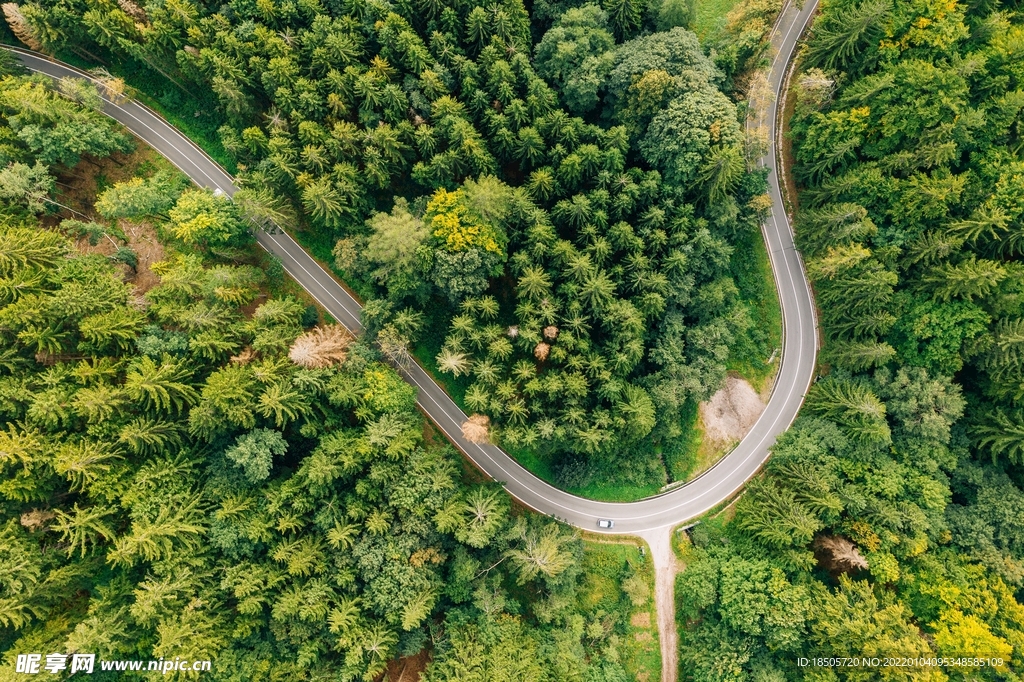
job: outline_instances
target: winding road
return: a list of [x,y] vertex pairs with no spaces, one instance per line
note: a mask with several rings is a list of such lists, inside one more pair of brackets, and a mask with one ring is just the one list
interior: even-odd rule
[[[817,328],[812,296],[781,196],[777,172],[768,175],[773,209],[763,228],[783,312],[783,337],[781,367],[768,405],[748,435],[720,462],[695,480],[656,496],[631,503],[612,503],[589,500],[559,490],[529,472],[498,447],[471,443],[461,437],[461,424],[468,418],[444,391],[417,363],[403,371],[406,379],[418,388],[418,403],[426,414],[482,471],[503,484],[509,493],[525,505],[587,531],[648,536],[699,516],[732,496],[758,471],[769,455],[769,447],[793,422],[813,378],[817,351]],[[236,190],[232,177],[202,150],[152,110],[136,102],[107,102],[103,111],[164,156],[200,186],[232,195]],[[340,323],[353,331],[359,330],[360,304],[286,233],[258,232],[258,243],[281,260],[286,271]],[[787,2],[771,37],[775,56],[769,80],[776,98],[761,112],[772,142],[761,164],[774,171],[777,167],[777,101],[795,45],[818,2],[810,0],[801,8]],[[30,71],[54,78],[91,76],[79,70],[31,51],[9,47]],[[614,519],[614,530],[598,529],[598,519]]]

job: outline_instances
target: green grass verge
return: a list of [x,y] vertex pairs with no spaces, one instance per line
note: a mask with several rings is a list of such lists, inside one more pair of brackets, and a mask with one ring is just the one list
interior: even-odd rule
[[681,423],[682,434],[672,448],[665,448],[664,459],[671,481],[685,481],[690,479],[698,463],[698,453],[703,443],[703,433],[698,424],[698,404],[690,399],[685,405]]
[[[618,648],[622,663],[630,679],[651,682],[660,679],[661,659],[657,628],[657,619],[653,601],[654,573],[648,550],[641,556],[639,549],[641,545],[628,542],[613,543],[584,540],[583,572],[585,577],[580,593],[580,601],[585,612],[592,617],[602,614],[615,615],[618,622],[614,635],[618,638]],[[623,591],[622,582],[632,573],[639,575],[647,584],[650,597],[644,605],[635,607]]]
[[696,0],[696,8],[694,26],[694,31],[703,43],[713,36],[723,31],[726,24],[726,15],[742,0]]
[[[657,494],[662,487],[658,484],[643,486],[603,481],[601,482],[592,482],[582,487],[566,487],[566,492],[589,499],[607,502],[631,502]],[[556,481],[553,456],[522,448],[508,448],[507,452],[519,463],[530,472],[552,485],[560,487]]]
[[[774,351],[781,347],[782,316],[777,291],[766,248],[760,232],[745,231],[737,235],[734,243],[735,249],[731,262],[732,275],[740,293],[741,300],[748,310],[752,324],[745,338],[739,339],[732,352],[727,367],[747,379],[758,392],[765,392],[774,374],[780,357]],[[775,353],[771,363],[766,361]]]
[[590,499],[609,502],[627,502],[642,499],[657,494],[662,487],[656,484],[644,486],[621,484],[612,484],[592,483],[585,487],[576,489],[570,489],[569,492]]

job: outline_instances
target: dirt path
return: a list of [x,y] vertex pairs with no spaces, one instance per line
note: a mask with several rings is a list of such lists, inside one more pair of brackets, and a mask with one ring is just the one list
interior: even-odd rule
[[[678,682],[678,635],[675,614],[675,579],[682,567],[672,548],[672,526],[638,534],[649,546],[655,571],[655,588],[654,592],[662,665],[661,682]],[[747,381],[730,375],[724,387],[714,394],[710,400],[700,405],[700,414],[710,446],[719,449],[719,458],[725,448],[743,438],[749,431],[765,408],[764,401]]]
[[649,546],[655,570],[655,589],[654,593],[662,664],[661,682],[676,682],[678,674],[678,637],[675,618],[675,578],[678,571],[678,562],[671,545],[672,527],[667,527],[640,534]]

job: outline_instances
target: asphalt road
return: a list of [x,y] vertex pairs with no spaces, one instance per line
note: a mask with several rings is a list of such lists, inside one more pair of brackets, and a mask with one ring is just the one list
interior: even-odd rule
[[[404,371],[406,379],[418,387],[418,402],[426,414],[476,465],[494,479],[503,483],[508,492],[525,505],[588,531],[599,532],[598,519],[614,519],[614,533],[637,533],[676,525],[699,516],[733,495],[757,472],[769,455],[768,449],[795,418],[813,377],[817,347],[816,321],[811,293],[783,206],[775,172],[768,177],[774,210],[763,228],[782,306],[784,328],[780,371],[767,407],[748,435],[714,467],[690,483],[657,496],[630,503],[612,503],[592,501],[563,492],[534,476],[498,447],[471,443],[461,438],[461,425],[467,417],[446,393],[416,364]],[[236,190],[232,177],[205,153],[153,111],[136,102],[117,104],[107,101],[105,112],[163,155],[200,186],[233,195]],[[354,331],[359,330],[359,303],[287,234],[259,232],[258,243],[280,259],[286,271],[339,322]],[[770,85],[777,94],[796,43],[817,3],[808,0],[802,10],[789,3],[778,21],[773,39],[777,50]],[[11,48],[31,71],[55,78],[89,76],[77,69],[24,49]],[[762,164],[774,170],[776,166],[776,105],[772,103],[767,114],[772,143]]]

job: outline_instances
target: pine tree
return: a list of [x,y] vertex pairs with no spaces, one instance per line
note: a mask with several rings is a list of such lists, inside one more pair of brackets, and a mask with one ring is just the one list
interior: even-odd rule
[[635,31],[639,28],[642,17],[643,5],[635,0],[604,0],[603,7],[608,14],[609,21],[617,40],[621,42],[633,37]]
[[973,426],[970,430],[977,440],[979,447],[990,450],[994,464],[998,461],[999,457],[1004,456],[1013,464],[1024,462],[1024,411],[1019,410],[1008,412],[1000,408],[994,408],[991,414],[984,421]]
[[763,477],[754,480],[749,484],[745,495],[739,503],[736,520],[740,528],[750,533],[761,542],[776,549],[805,546],[812,540],[815,532],[821,528],[822,523],[798,501],[793,492],[786,488],[780,488],[769,478]]
[[998,262],[985,259],[978,259],[972,254],[958,264],[947,263],[934,267],[922,276],[921,282],[933,291],[933,296],[938,300],[947,302],[953,298],[964,298],[969,301],[977,297],[985,297],[997,289],[1000,282],[1008,276],[1005,268]]
[[812,388],[808,396],[807,405],[811,411],[834,420],[856,437],[868,440],[889,442],[891,438],[890,429],[885,418],[886,412],[885,406],[870,389],[862,382],[829,376],[817,382]]
[[336,228],[340,226],[342,219],[349,213],[344,201],[327,176],[316,181],[308,183],[302,190],[302,201],[303,205],[313,218],[328,228]]
[[862,342],[844,341],[835,341],[829,344],[825,354],[826,359],[837,366],[852,371],[861,371],[886,364],[895,357],[896,351],[888,343],[869,341]]
[[175,503],[169,500],[157,506],[159,510],[153,519],[137,519],[133,521],[130,532],[116,539],[113,548],[108,555],[108,560],[116,565],[131,566],[140,560],[157,561],[171,557],[177,551],[186,551],[193,552],[198,549],[204,530],[201,520],[202,509],[200,496],[197,495]]
[[88,440],[82,440],[76,443],[64,444],[57,449],[54,455],[54,470],[60,475],[68,479],[72,490],[82,491],[110,470],[113,461],[121,459],[121,455],[114,449],[110,449],[102,444]]
[[71,555],[78,551],[82,557],[86,556],[90,546],[95,547],[114,540],[116,535],[111,525],[112,517],[116,513],[113,508],[101,505],[97,505],[81,508],[75,503],[70,514],[58,509],[52,529],[61,534],[63,542],[67,544],[67,553]]
[[528,528],[523,523],[518,527],[519,545],[507,551],[506,555],[517,568],[520,584],[526,583],[541,575],[554,579],[571,565],[572,557],[566,545],[575,538],[562,535],[558,525],[554,523],[548,523],[542,529]]
[[809,42],[808,61],[809,66],[820,66],[829,71],[845,70],[860,53],[864,45],[872,40],[880,31],[884,21],[893,10],[891,0],[865,0],[858,5],[849,6],[843,11],[830,13],[827,19],[816,23]]
[[180,412],[197,402],[199,396],[193,387],[186,382],[191,378],[191,371],[168,355],[164,355],[159,363],[148,356],[139,357],[129,369],[125,381],[124,388],[130,398],[139,402],[144,409],[173,413]]
[[739,148],[734,146],[724,146],[720,145],[712,148],[706,163],[698,177],[699,182],[704,185],[708,202],[713,205],[719,203],[728,196],[732,194],[742,179],[746,169],[745,161]]

